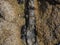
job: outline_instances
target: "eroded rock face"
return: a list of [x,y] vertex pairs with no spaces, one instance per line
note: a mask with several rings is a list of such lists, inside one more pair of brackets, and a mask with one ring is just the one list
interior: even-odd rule
[[[36,11],[35,11],[36,13],[35,14],[36,14],[36,29],[37,29],[37,34],[38,36],[37,37],[38,38],[38,43],[39,43],[39,45],[56,45],[56,44],[59,45],[58,43],[60,42],[60,5],[56,3],[56,4],[51,4],[47,1],[45,2],[45,4],[44,3],[41,3],[41,1],[38,3],[38,1],[37,2],[35,2],[36,5],[35,6],[36,7]],[[45,9],[43,8],[44,7],[44,5],[47,5],[47,8],[45,8]],[[37,8],[37,4],[39,4],[38,6],[39,6],[39,8]],[[41,6],[43,6],[42,8]],[[43,1],[42,1],[43,2]],[[37,4],[36,3],[37,3]],[[40,10],[39,10],[40,9]],[[43,9],[44,9],[44,10]],[[42,11],[43,10],[43,11]]]
[[[21,27],[24,23],[24,18],[22,18],[20,14],[18,12],[19,7],[16,1],[17,0],[12,0],[16,2],[16,4],[11,4],[12,2],[13,1],[9,2],[9,0],[0,0],[0,45],[22,45],[23,44],[20,38],[22,37],[20,37],[21,35],[20,36]],[[17,5],[18,9],[16,7]]]
[[[36,1],[38,0],[33,0],[36,2],[34,2],[35,5],[32,4],[34,3],[31,2],[28,4],[31,6],[36,6],[34,8],[36,9],[34,9],[30,7],[29,10],[30,8],[29,13],[29,17],[30,17],[29,21],[27,17],[28,22],[27,20],[26,23],[30,22],[29,23],[28,26],[29,26],[31,27],[27,27],[27,26],[23,28],[22,34],[24,30],[24,32],[25,34],[27,29],[28,30],[27,33],[27,37],[28,41],[27,41],[29,45],[33,45],[32,43],[36,41],[31,39],[35,37],[32,37],[36,34],[33,33],[33,31],[32,27],[33,27],[35,26],[30,26],[31,25],[35,25],[37,27],[35,28],[34,28],[37,32],[36,38],[37,36],[36,42],[37,40],[38,44],[34,44],[35,45],[59,45],[60,43],[60,3],[59,5],[60,1],[58,0],[43,0],[45,1],[41,0]],[[25,21],[24,23],[24,17],[23,19],[22,15],[20,15],[21,10],[18,8],[20,8],[17,2],[17,0],[0,0],[0,45],[23,45],[21,38],[21,33],[20,33],[22,25],[24,25]],[[23,42],[26,43],[25,40],[27,38],[23,37]],[[22,35],[24,36],[23,33]],[[35,14],[34,12],[35,10]],[[33,21],[35,20],[35,22]],[[36,22],[36,24],[34,23]],[[36,20],[35,19],[36,18]]]

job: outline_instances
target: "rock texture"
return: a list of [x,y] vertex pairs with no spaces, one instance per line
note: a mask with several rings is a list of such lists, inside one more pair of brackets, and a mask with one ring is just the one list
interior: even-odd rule
[[0,45],[60,45],[60,0],[0,0]]
[[[39,43],[39,45],[59,45],[58,43],[60,42],[60,4],[56,3],[54,1],[51,1],[51,0],[50,1],[47,1],[47,0],[46,1],[43,1],[43,0],[35,0],[35,7],[36,9],[35,9],[35,14],[36,14],[36,29],[37,29],[37,38],[38,38],[38,43]],[[51,1],[51,2],[50,1]],[[53,2],[54,2],[54,3]]]
[[[21,28],[24,23],[24,18],[22,18],[19,12],[19,6],[16,0],[0,0],[0,45],[23,45],[21,38],[20,31],[21,33]],[[16,6],[17,6],[17,7],[16,8]]]

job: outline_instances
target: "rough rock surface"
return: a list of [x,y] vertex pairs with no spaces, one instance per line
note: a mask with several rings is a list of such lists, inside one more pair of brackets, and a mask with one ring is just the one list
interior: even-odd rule
[[[37,44],[34,44],[34,45],[60,45],[60,0],[35,0],[32,2],[30,2],[27,4],[27,8],[28,7],[30,11],[30,12],[28,12],[28,13],[26,12],[27,14],[28,15],[28,14],[29,13],[29,15],[29,19],[28,16],[27,16],[27,21],[25,20],[23,16],[24,16],[24,5],[19,2],[16,1],[18,0],[0,0],[0,45],[24,45],[25,42],[25,45],[27,45],[25,41],[26,38],[24,36],[27,36],[24,34],[20,34],[23,33],[27,33],[28,37],[27,35],[28,42],[28,45],[33,45],[33,44],[33,43],[37,42]],[[37,35],[36,33],[36,36],[35,34],[34,36],[33,30],[36,30]],[[34,9],[30,7],[29,8],[28,6],[29,3],[30,6],[34,6]],[[25,22],[28,23],[29,21],[29,24],[26,24],[29,26],[27,27],[28,26],[24,27],[25,26]],[[35,36],[37,37],[37,39],[35,38],[34,40],[34,37]],[[31,25],[33,25],[37,26],[35,27]],[[23,31],[21,30],[23,27]],[[23,38],[21,36],[23,35]],[[35,42],[35,39],[37,40]],[[27,32],[25,31],[28,30]],[[31,1],[33,0],[29,0]],[[34,5],[33,3],[34,1]],[[35,23],[34,21],[35,19]],[[32,13],[31,11],[32,10]],[[33,27],[35,28],[32,28]]]
[[53,1],[50,2],[46,1],[38,0],[40,1],[35,0],[35,9],[36,7],[35,11],[36,19],[36,23],[37,37],[39,45],[59,45],[60,39],[60,4],[56,3],[57,4],[52,4]]
[[[21,30],[21,28],[24,23],[24,18],[20,16],[23,16],[19,14],[19,6],[16,0],[0,0],[0,45],[23,45],[21,38],[20,32]],[[17,7],[16,8],[16,6],[17,6]]]

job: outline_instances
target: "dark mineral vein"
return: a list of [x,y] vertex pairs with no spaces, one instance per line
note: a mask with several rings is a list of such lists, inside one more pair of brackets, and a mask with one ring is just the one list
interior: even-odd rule
[[34,11],[34,0],[25,0],[25,20],[26,22],[25,26],[23,26],[22,30],[24,30],[20,32],[22,32],[22,37],[24,40],[26,44],[24,45],[37,45],[36,32],[35,19],[35,18],[34,14],[35,16]]

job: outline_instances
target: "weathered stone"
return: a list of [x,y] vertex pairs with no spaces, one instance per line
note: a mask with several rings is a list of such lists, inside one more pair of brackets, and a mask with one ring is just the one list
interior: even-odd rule
[[21,38],[21,33],[20,35],[21,31],[21,28],[24,23],[24,18],[20,16],[18,15],[20,15],[19,10],[19,6],[16,0],[0,0],[0,18],[1,16],[0,21],[0,45],[23,45]]
[[[43,5],[44,6],[43,3],[41,3],[41,1],[39,2],[37,0],[35,0],[35,7],[36,9],[35,9],[35,16],[36,16],[36,29],[37,29],[37,36],[38,38],[37,39],[38,39],[38,43],[39,43],[39,45],[54,45],[57,44],[60,41],[60,34],[59,34],[60,31],[59,31],[60,30],[59,27],[60,27],[60,18],[59,17],[60,17],[60,13],[59,12],[60,12],[59,10],[60,6],[58,6],[59,4],[56,3],[56,4],[51,4],[47,0],[45,2],[47,6],[47,8],[46,7],[44,11],[42,11],[43,7],[40,7],[40,5]],[[41,8],[41,10],[39,10]],[[43,1],[42,1],[43,2]],[[59,44],[58,45],[59,45]]]

